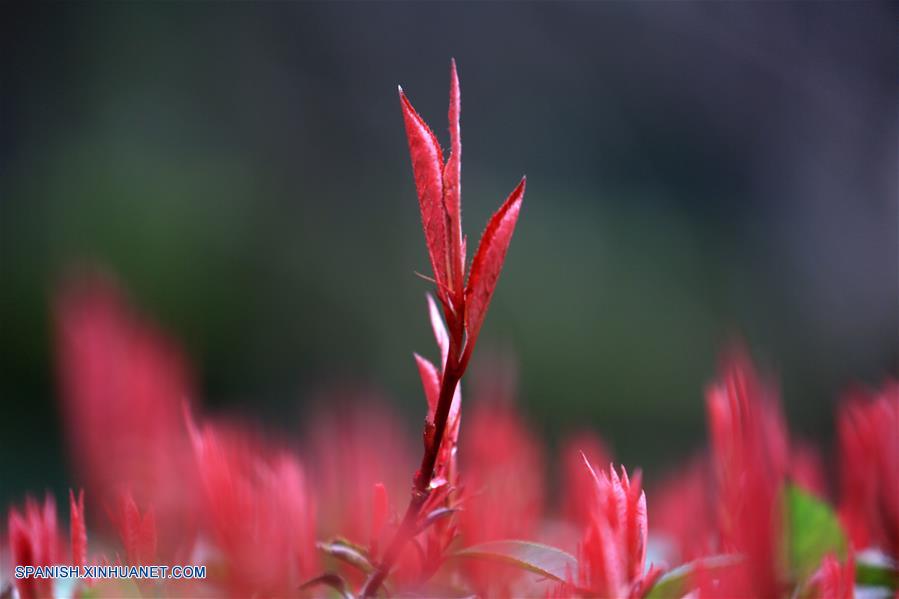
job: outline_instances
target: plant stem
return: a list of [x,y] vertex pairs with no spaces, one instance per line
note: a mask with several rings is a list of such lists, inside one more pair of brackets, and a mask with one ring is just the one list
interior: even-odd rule
[[457,335],[452,335],[449,354],[442,378],[439,398],[435,414],[433,441],[426,446],[420,467],[415,477],[410,501],[402,521],[395,535],[385,551],[383,558],[378,566],[365,582],[361,592],[363,599],[374,596],[383,583],[405,546],[417,533],[417,524],[420,512],[430,493],[430,486],[441,444],[445,435],[445,431],[455,391],[463,371],[459,364]]

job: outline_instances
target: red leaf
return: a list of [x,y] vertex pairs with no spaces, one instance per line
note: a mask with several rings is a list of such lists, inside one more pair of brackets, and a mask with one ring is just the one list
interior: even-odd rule
[[447,228],[450,266],[450,279],[447,286],[455,292],[461,291],[464,273],[464,256],[462,252],[461,211],[461,173],[460,90],[455,61],[454,58],[451,62],[450,79],[450,95],[448,115],[451,151],[443,172],[443,198],[448,224]]
[[476,341],[504,262],[505,256],[514,231],[526,185],[525,177],[491,218],[483,234],[473,261],[465,294],[465,321],[468,338],[466,351],[470,352]]
[[133,497],[129,491],[123,491],[119,496],[115,510],[110,515],[125,548],[128,565],[151,564],[155,558],[157,541],[156,534],[155,516],[151,508],[142,515]]
[[87,538],[84,513],[84,492],[82,488],[79,493],[77,503],[73,492],[70,488],[70,527],[72,559],[72,565],[83,567],[86,563],[87,559]]
[[447,236],[447,214],[443,202],[443,158],[441,149],[432,131],[417,113],[400,88],[399,93],[422,218],[422,222],[430,258],[438,289],[438,293],[443,299],[448,288],[447,269],[449,262]]
[[427,421],[433,423],[435,412],[439,397],[440,379],[436,368],[430,361],[416,353],[414,355],[424,389],[428,405],[428,412]]
[[646,556],[648,532],[647,511],[645,494],[642,490],[642,474],[640,470],[635,471],[633,478],[630,482],[626,472],[622,466],[623,483],[627,494],[627,514],[626,529],[629,570],[628,574],[631,579],[637,579],[643,572]]

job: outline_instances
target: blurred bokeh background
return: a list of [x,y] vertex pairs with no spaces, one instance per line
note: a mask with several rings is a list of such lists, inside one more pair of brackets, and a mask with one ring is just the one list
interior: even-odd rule
[[50,313],[53,291],[72,265],[99,264],[116,274],[134,302],[180,342],[193,361],[205,406],[242,413],[288,435],[300,431],[311,402],[326,402],[331,388],[367,388],[394,403],[413,433],[425,410],[411,351],[435,355],[423,303],[427,284],[412,273],[428,269],[396,91],[398,82],[444,142],[449,57],[456,56],[462,80],[464,227],[474,242],[487,218],[525,172],[529,177],[524,209],[475,359],[475,377],[491,353],[517,362],[519,403],[532,426],[552,444],[566,431],[589,427],[605,436],[620,461],[656,472],[705,444],[703,394],[721,348],[740,337],[779,382],[792,430],[828,445],[835,398],[852,382],[875,383],[897,372],[899,353],[899,212],[897,208],[897,5],[884,3],[382,3],[24,4],[5,8],[0,43],[0,502],[29,490],[64,489],[69,477],[56,400]]

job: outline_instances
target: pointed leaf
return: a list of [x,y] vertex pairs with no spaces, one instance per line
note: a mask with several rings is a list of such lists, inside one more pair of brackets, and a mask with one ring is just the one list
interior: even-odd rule
[[414,355],[421,379],[428,405],[428,412],[427,421],[433,423],[436,409],[439,398],[440,379],[437,371],[435,367],[430,361],[416,353]]
[[791,569],[796,579],[801,581],[816,571],[826,553],[832,553],[844,559],[846,552],[846,539],[837,517],[827,504],[805,492],[795,485],[788,485],[785,490],[786,532],[787,553]]
[[460,90],[455,61],[454,58],[451,62],[450,79],[450,95],[448,115],[450,137],[451,141],[451,152],[444,168],[443,177],[443,198],[448,220],[448,234],[450,253],[450,270],[451,280],[448,285],[454,291],[462,289],[464,266],[464,256],[462,252],[461,213],[461,173]]
[[330,587],[337,592],[338,596],[344,599],[353,599],[352,593],[348,590],[347,585],[343,578],[339,574],[333,573],[324,573],[303,583],[299,588],[301,590],[307,590],[322,585]]
[[698,570],[713,574],[733,567],[742,562],[743,558],[737,555],[718,555],[699,559],[693,562],[680,566],[669,571],[657,579],[656,582],[644,597],[648,599],[678,599],[688,594],[695,574]]
[[445,507],[438,508],[430,512],[422,521],[419,527],[419,532],[423,531],[439,520],[447,517],[459,511],[459,508]]
[[315,543],[317,548],[324,553],[348,564],[367,574],[373,571],[374,567],[364,551],[364,550],[341,539],[335,539],[331,541]]
[[416,187],[427,246],[439,294],[444,297],[447,284],[447,266],[449,257],[447,250],[447,216],[443,200],[443,161],[442,152],[434,134],[414,109],[400,87],[399,92]]
[[524,177],[519,184],[496,213],[492,216],[483,234],[474,258],[466,290],[465,320],[468,338],[468,353],[473,349],[499,276],[513,234],[525,188],[526,181]]
[[575,557],[557,548],[533,542],[517,540],[502,540],[483,543],[457,551],[454,555],[456,557],[489,560],[505,563],[563,583],[577,571],[577,561]]
[[154,511],[151,507],[142,515],[130,491],[122,491],[117,498],[118,505],[110,512],[110,518],[117,529],[126,553],[127,560],[129,565],[139,565],[152,563],[156,553],[157,545],[157,536]]

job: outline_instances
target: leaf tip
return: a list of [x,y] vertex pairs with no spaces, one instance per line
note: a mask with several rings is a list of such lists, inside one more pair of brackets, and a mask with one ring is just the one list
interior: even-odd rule
[[458,98],[459,92],[459,83],[457,67],[455,59],[451,57],[450,72],[450,83],[451,93]]

